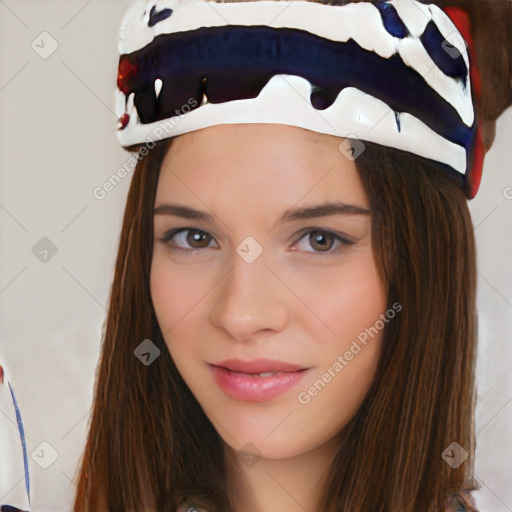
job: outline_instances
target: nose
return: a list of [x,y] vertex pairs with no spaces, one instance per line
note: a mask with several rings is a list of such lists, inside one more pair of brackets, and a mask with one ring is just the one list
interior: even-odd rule
[[210,312],[210,320],[213,325],[228,332],[230,336],[238,341],[245,341],[256,338],[262,333],[279,332],[285,329],[291,320],[291,308],[289,302],[289,296],[290,292],[266,265],[262,256],[253,263],[248,263],[236,254],[231,269],[215,289],[217,294],[213,297],[213,306]]

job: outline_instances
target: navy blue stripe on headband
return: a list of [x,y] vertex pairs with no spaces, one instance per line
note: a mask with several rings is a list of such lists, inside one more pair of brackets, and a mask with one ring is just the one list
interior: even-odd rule
[[[234,100],[256,98],[271,77],[280,74],[296,75],[307,79],[314,87],[311,96],[312,106],[318,110],[328,108],[345,87],[354,87],[384,102],[396,112],[408,112],[444,138],[468,149],[474,131],[463,123],[457,111],[425,81],[419,73],[405,64],[398,53],[386,58],[362,48],[352,38],[345,42],[332,41],[300,29],[229,25],[221,27],[203,27],[192,31],[158,35],[148,46],[129,54],[120,55],[120,68],[126,71],[118,84],[120,89],[126,96],[135,92],[134,102],[142,125],[173,117],[191,97],[198,102],[195,108],[199,108],[204,94],[210,103],[221,103]],[[438,37],[427,37],[422,40],[432,58],[445,59],[445,63],[435,64],[467,88],[467,67],[460,65],[460,59],[448,66],[450,58],[442,48],[434,48],[443,43]],[[157,101],[154,85],[156,79],[163,80],[163,86]]]

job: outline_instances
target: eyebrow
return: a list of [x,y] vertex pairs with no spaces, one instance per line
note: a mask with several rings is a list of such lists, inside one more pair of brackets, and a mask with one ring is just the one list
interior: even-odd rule
[[[338,202],[329,202],[327,203],[300,208],[291,208],[285,211],[278,223],[289,222],[296,220],[307,219],[335,215],[371,215],[370,210],[359,206]],[[207,222],[213,220],[213,216],[207,213],[187,206],[176,204],[164,204],[154,208],[154,215],[165,214],[190,219],[200,220]]]

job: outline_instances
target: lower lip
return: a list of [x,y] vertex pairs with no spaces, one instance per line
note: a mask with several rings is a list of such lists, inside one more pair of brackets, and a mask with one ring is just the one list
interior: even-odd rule
[[210,368],[217,383],[226,395],[232,398],[245,401],[260,402],[268,401],[282,394],[290,389],[303,379],[308,370],[302,370],[291,372],[276,373],[275,375],[264,377],[255,376],[228,370],[224,368],[210,365]]

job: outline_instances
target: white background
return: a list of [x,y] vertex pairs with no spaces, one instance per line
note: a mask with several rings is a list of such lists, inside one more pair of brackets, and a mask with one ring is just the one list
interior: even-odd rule
[[[120,148],[115,131],[114,94],[117,71],[117,31],[128,0],[0,0],[0,359],[11,377],[26,428],[34,511],[70,511],[75,491],[74,476],[84,445],[105,308],[112,277],[122,215],[130,175],[101,201],[93,198],[93,188],[100,186],[127,161],[130,155]],[[477,239],[479,330],[476,473],[482,487],[474,495],[481,512],[512,511],[512,377],[510,373],[512,348],[512,171],[512,108],[500,118],[495,146],[487,156],[480,193],[470,204]],[[29,455],[45,440],[58,452],[58,457],[48,469],[42,469]],[[32,248],[45,236],[57,247],[57,253],[44,264],[33,254]],[[57,44],[55,52],[45,56]]]

